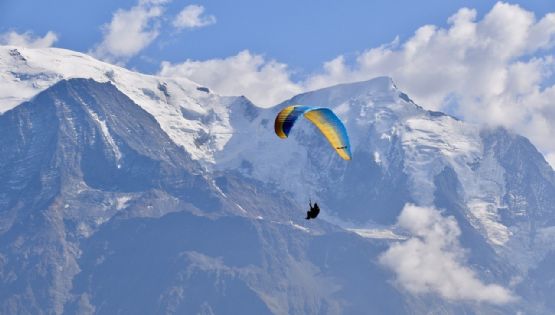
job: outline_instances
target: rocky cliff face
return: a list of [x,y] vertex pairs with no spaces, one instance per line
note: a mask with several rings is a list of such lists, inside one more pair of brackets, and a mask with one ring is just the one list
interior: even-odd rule
[[76,259],[80,255],[79,240],[90,236],[104,223],[124,209],[128,209],[126,216],[160,216],[166,213],[179,210],[203,211],[212,212],[222,208],[220,198],[212,192],[208,183],[192,160],[163,133],[155,120],[109,83],[102,84],[89,80],[62,81],[28,102],[0,116],[2,132],[1,143],[0,171],[3,175],[1,200],[2,210],[3,294],[4,306],[9,310],[27,309],[32,313],[36,310],[52,309],[61,312],[71,287],[71,278],[80,270]]

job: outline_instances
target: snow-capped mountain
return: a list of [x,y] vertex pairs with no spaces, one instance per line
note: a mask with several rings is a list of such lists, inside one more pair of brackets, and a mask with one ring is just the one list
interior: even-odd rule
[[[550,167],[528,140],[502,129],[485,129],[441,113],[424,110],[396,88],[392,80],[384,77],[365,82],[337,86],[296,96],[276,108],[294,104],[317,106],[326,105],[334,110],[346,124],[350,134],[354,158],[352,163],[346,163],[330,152],[323,139],[307,124],[306,128],[293,133],[292,140],[277,142],[271,131],[276,110],[267,111],[253,121],[250,133],[261,134],[256,145],[252,145],[253,138],[234,135],[224,150],[216,155],[216,163],[225,169],[241,168],[242,163],[249,165],[248,175],[265,182],[274,182],[284,189],[299,195],[300,200],[311,194],[326,199],[341,219],[361,223],[393,223],[404,203],[411,202],[425,206],[435,205],[437,188],[436,178],[447,169],[453,171],[459,186],[460,200],[465,206],[463,210],[465,218],[495,248],[503,249],[515,231],[527,230],[532,235],[539,226],[530,227],[533,215],[522,208],[534,203],[533,209],[540,209],[542,226],[551,227],[555,214],[549,206],[555,197],[552,190],[534,192],[530,185],[552,189],[555,178]],[[375,183],[370,191],[363,189],[357,193],[362,178]],[[516,163],[511,158],[526,160],[526,169],[522,161]],[[517,179],[513,171],[515,167],[520,168]],[[287,179],[298,178],[299,173],[304,180],[292,181]],[[384,215],[375,209],[384,209],[389,215]],[[397,199],[395,204],[387,204],[391,199]]]
[[[184,78],[166,78],[141,74],[95,60],[83,54],[61,49],[32,49],[0,46],[0,175],[0,313],[109,314],[197,313],[202,314],[326,314],[517,313],[551,314],[555,309],[550,297],[555,279],[553,271],[555,230],[555,173],[529,141],[504,129],[484,129],[444,114],[423,110],[386,77],[304,93],[270,109],[259,108],[243,97],[222,97]],[[291,103],[330,107],[345,123],[351,139],[353,161],[339,159],[313,125],[301,121],[285,141],[273,135],[275,113]],[[309,197],[319,202],[323,210],[318,220],[303,220]]]
[[163,129],[176,144],[186,147],[194,159],[211,161],[213,152],[222,149],[226,142],[232,136],[228,118],[229,108],[234,102],[244,102],[240,97],[222,97],[213,93],[206,87],[201,86],[185,78],[167,78],[141,74],[116,66],[99,61],[87,55],[63,49],[52,48],[46,49],[32,49],[3,46],[0,50],[0,80],[2,84],[0,91],[0,112],[4,112],[29,99],[63,79],[80,78],[89,78],[99,82],[110,82],[137,104],[150,114],[155,117]]

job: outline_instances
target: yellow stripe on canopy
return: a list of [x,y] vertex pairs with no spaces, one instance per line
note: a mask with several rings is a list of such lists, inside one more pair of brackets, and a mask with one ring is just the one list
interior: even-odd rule
[[351,156],[347,152],[345,149],[348,144],[342,139],[340,138],[340,134],[338,133],[335,125],[331,124],[327,118],[322,112],[314,110],[307,112],[304,116],[314,124],[319,129],[329,142],[335,150],[343,159],[347,160],[351,160]]
[[275,121],[275,133],[281,138],[287,138],[288,134],[300,115],[303,115],[316,126],[329,142],[339,156],[346,160],[350,160],[351,156],[349,140],[345,126],[335,114],[327,108],[297,105],[293,105],[285,108],[277,114]]

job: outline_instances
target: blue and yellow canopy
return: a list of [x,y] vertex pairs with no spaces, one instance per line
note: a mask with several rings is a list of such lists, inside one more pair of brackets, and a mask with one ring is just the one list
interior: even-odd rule
[[350,150],[350,145],[349,140],[345,126],[337,116],[328,108],[298,105],[293,105],[285,108],[277,114],[275,121],[275,133],[281,138],[287,138],[291,129],[299,117],[303,115],[318,128],[338,154],[345,160],[351,160],[352,156]]

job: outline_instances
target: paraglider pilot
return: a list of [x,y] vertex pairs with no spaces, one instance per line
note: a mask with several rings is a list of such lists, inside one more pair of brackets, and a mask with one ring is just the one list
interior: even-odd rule
[[310,210],[308,211],[307,212],[307,217],[304,219],[308,220],[311,219],[315,219],[318,215],[320,211],[319,207],[316,202],[313,207],[311,201],[309,201]]

